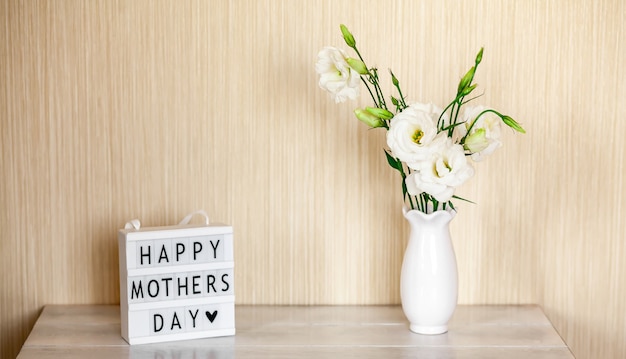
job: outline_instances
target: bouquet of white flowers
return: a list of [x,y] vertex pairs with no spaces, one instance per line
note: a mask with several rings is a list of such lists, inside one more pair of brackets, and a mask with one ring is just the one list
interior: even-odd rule
[[524,129],[512,118],[497,111],[483,106],[463,106],[476,97],[465,99],[477,86],[473,81],[476,70],[482,59],[483,49],[476,56],[475,63],[461,79],[455,99],[443,109],[431,104],[413,103],[407,104],[398,80],[390,70],[391,80],[398,94],[390,97],[393,107],[387,105],[381,88],[377,69],[368,67],[358,50],[353,36],[345,26],[341,24],[341,31],[346,44],[355,51],[358,58],[349,57],[343,50],[333,47],[326,47],[319,52],[315,70],[320,75],[319,86],[328,92],[336,103],[359,98],[361,82],[365,85],[375,105],[354,111],[357,118],[372,128],[383,128],[387,130],[387,144],[389,148],[385,152],[389,165],[401,173],[403,197],[411,208],[428,213],[449,207],[454,209],[451,199],[464,199],[454,195],[455,189],[474,175],[474,169],[468,158],[478,162],[501,146],[500,131],[502,122],[518,132],[525,133]]

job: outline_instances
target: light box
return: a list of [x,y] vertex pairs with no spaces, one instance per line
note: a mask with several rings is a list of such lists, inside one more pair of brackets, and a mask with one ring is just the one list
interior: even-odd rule
[[130,344],[139,344],[234,335],[235,331],[234,306],[234,274],[233,231],[231,226],[216,224],[142,228],[127,228],[119,231],[121,332],[124,339]]

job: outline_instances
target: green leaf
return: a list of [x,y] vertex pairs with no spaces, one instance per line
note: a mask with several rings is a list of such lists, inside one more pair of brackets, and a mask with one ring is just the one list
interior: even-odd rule
[[391,167],[399,171],[402,171],[402,162],[392,156],[385,150],[384,150],[388,163]]
[[476,203],[461,197],[459,197],[455,195],[453,195],[452,198],[460,200],[474,204],[476,204]]

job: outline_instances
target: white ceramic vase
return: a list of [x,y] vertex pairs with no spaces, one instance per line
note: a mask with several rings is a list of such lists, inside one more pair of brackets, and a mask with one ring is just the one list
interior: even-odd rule
[[429,214],[414,210],[403,209],[403,214],[410,224],[410,235],[403,261],[401,273],[401,298],[403,311],[410,323],[410,330],[415,333],[432,335],[445,333],[448,329],[448,322],[457,306],[458,282],[458,277],[456,260],[449,229],[449,224],[456,214],[453,210],[442,210]]

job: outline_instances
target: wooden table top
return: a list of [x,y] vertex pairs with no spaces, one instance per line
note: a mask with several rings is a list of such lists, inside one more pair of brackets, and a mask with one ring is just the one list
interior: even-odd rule
[[407,321],[399,306],[250,306],[236,305],[236,336],[202,339],[130,346],[122,338],[120,332],[120,306],[94,305],[50,305],[45,307],[20,352],[18,359],[45,358],[133,358],[137,359],[178,358],[329,358],[432,358],[575,358],[539,307],[533,305],[511,306],[458,306],[446,334],[431,336],[415,334],[409,331]]

